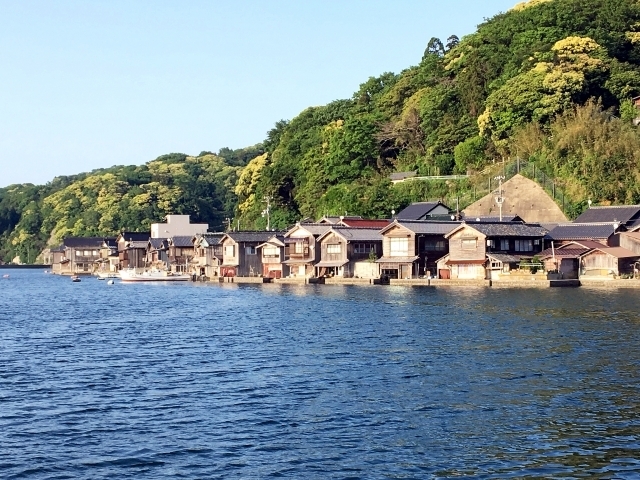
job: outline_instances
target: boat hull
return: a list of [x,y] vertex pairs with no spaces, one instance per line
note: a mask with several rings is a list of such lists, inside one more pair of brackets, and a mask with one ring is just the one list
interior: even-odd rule
[[148,271],[140,273],[125,271],[120,271],[120,277],[122,282],[165,282],[188,281],[192,278],[188,275],[178,274],[173,274],[169,272],[160,271],[156,272],[152,271]]

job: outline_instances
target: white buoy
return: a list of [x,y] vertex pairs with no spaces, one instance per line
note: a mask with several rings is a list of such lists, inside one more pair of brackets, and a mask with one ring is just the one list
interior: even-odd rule
[[106,283],[109,285],[113,285],[114,283],[114,281],[112,280],[110,280]]

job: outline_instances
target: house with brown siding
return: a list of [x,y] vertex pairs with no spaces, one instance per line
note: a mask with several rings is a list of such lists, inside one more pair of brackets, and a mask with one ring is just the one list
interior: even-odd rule
[[274,236],[274,232],[262,231],[242,231],[240,232],[228,232],[222,237],[221,242],[223,249],[223,263],[220,268],[220,274],[224,277],[243,277],[262,276],[263,272],[263,268],[262,257],[257,247],[268,241]]
[[191,273],[191,263],[195,255],[195,251],[193,241],[194,236],[173,236],[168,239],[168,257],[170,269],[172,272],[181,273]]
[[223,248],[221,242],[224,233],[207,233],[195,235],[192,239],[194,248],[194,256],[192,259],[193,269],[193,273],[201,277],[212,278],[216,278],[220,276],[220,267],[223,257]]
[[463,223],[445,236],[449,242],[449,255],[438,262],[439,278],[468,279],[498,278],[503,274],[507,274],[522,262],[531,259],[543,249],[543,240],[547,230],[538,225],[528,225],[520,223]]
[[168,253],[169,251],[168,238],[155,238],[151,237],[147,244],[147,262],[150,267],[162,270],[165,270],[169,268],[169,258]]
[[379,232],[383,238],[383,248],[382,257],[377,260],[381,270],[381,276],[388,278],[395,278],[407,279],[430,275],[436,276],[437,261],[448,253],[449,247],[445,235],[459,226],[460,222],[428,221],[413,221],[397,219]]
[[90,274],[95,271],[101,258],[100,253],[105,237],[69,237],[64,239],[62,246],[65,252],[60,257],[60,262],[52,264],[52,272],[58,274],[66,274],[73,275]]
[[335,225],[319,236],[317,240],[320,252],[320,261],[315,266],[317,277],[330,276],[349,278],[355,277],[362,278],[380,278],[379,265],[375,262],[382,254],[382,236],[377,228],[354,228]]
[[284,253],[285,249],[284,237],[282,234],[272,235],[268,240],[257,247],[262,263],[262,276],[266,278],[282,278],[284,266],[283,263],[285,257]]
[[144,268],[146,264],[147,246],[150,236],[149,232],[122,232],[116,239],[119,261],[119,269],[136,268]]
[[315,264],[320,261],[320,250],[317,244],[317,238],[330,229],[333,224],[329,223],[323,224],[297,224],[284,234],[285,252],[283,275],[289,277],[311,277],[315,275]]
[[640,254],[633,252],[622,247],[599,247],[587,252],[580,256],[580,278],[585,280],[591,278],[614,278],[624,274],[633,275],[635,266],[640,258]]

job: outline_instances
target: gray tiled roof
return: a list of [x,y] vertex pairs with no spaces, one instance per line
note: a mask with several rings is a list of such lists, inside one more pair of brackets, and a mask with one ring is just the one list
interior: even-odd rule
[[277,234],[281,234],[281,232],[259,231],[242,231],[240,232],[228,232],[227,235],[233,240],[238,243],[243,242],[248,242],[252,243],[255,242],[259,243],[263,243],[267,241],[272,237]]
[[574,223],[572,224],[560,224],[548,233],[548,237],[553,240],[578,240],[601,239],[609,238],[614,232],[614,224],[582,224]]
[[148,232],[122,232],[121,234],[125,241],[148,241],[150,237],[150,233]]
[[348,241],[382,241],[383,237],[380,233],[380,229],[376,228],[361,228],[347,227],[333,226],[331,230],[342,236]]
[[[426,216],[433,210],[440,205],[444,205],[440,202],[418,202],[410,205],[398,213],[397,218],[400,220],[418,220]],[[449,207],[444,206],[448,209]]]
[[625,205],[621,206],[605,206],[591,207],[581,214],[575,221],[575,223],[612,223],[617,221],[624,225],[631,220],[640,217],[640,205]]
[[487,256],[503,263],[513,263],[520,262],[524,258],[530,258],[534,255],[525,256],[521,255],[515,255],[496,253],[487,253]]
[[149,240],[152,249],[157,249],[166,248],[167,246],[167,240],[169,239],[163,238],[150,238]]
[[216,232],[218,233],[208,233],[196,235],[199,237],[204,238],[209,245],[212,246],[220,244],[220,241],[224,235],[224,233],[220,232]]
[[488,237],[543,237],[548,231],[539,225],[516,223],[480,223],[466,224]]
[[187,247],[193,247],[193,240],[192,242],[193,237],[191,236],[175,236],[170,239],[173,246],[178,247],[186,248]]
[[134,241],[128,242],[127,247],[127,248],[138,249],[146,249],[148,246],[148,240],[146,241]]
[[398,220],[398,224],[408,229],[417,234],[446,235],[459,226],[462,223],[454,221],[449,222],[441,221],[443,222],[433,221],[418,221]]

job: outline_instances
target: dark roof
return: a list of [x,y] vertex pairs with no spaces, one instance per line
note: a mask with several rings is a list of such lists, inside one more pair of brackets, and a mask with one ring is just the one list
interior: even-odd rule
[[252,242],[263,243],[267,241],[275,235],[281,235],[283,232],[257,231],[242,231],[238,232],[228,232],[226,235],[230,238],[236,242]]
[[289,233],[298,228],[301,228],[311,233],[315,237],[316,237],[326,232],[333,224],[324,224],[314,223],[312,224],[298,224],[293,227],[288,231],[287,231],[285,235],[289,234]]
[[353,241],[382,241],[383,238],[378,228],[356,228],[340,226],[333,226],[319,238],[324,238],[331,231],[332,231],[346,239],[348,242]]
[[521,255],[514,255],[499,253],[494,253],[488,252],[487,256],[503,263],[507,263],[508,264],[520,262],[524,258],[530,258],[534,255],[527,255],[529,256]]
[[208,233],[196,235],[199,237],[204,238],[209,245],[212,246],[220,244],[220,242],[222,238],[225,234],[221,232],[216,232],[218,233]]
[[398,213],[397,218],[400,220],[418,220],[423,218],[426,216],[437,207],[441,205],[450,210],[447,206],[438,201],[439,202],[424,202],[414,203],[410,205]]
[[575,247],[573,248],[557,248],[553,249],[549,248],[537,254],[538,257],[543,258],[553,257],[554,256],[558,258],[576,258],[587,252],[591,250],[591,248],[583,248]]
[[[417,221],[399,220],[395,223],[417,234],[445,235],[449,233],[460,225],[460,222],[452,221],[447,222],[431,221]],[[390,225],[383,230],[389,229]]]
[[117,248],[117,243],[116,238],[105,238],[104,240],[103,238],[103,243],[106,247],[111,248]]
[[173,236],[170,240],[172,245],[176,247],[193,247],[193,237],[191,236]]
[[348,219],[346,218],[339,223],[349,227],[370,228],[376,228],[380,229],[386,226],[392,222],[390,220],[374,219]]
[[61,253],[65,251],[65,249],[64,244],[60,244],[60,245],[50,248],[50,252],[53,253]]
[[127,242],[127,249],[146,249],[148,246],[148,240],[146,241],[133,241]]
[[150,244],[152,249],[159,249],[168,247],[167,242],[168,238],[150,238],[149,241]]
[[104,241],[113,237],[106,238],[104,237],[68,237],[63,240],[63,245],[68,248],[98,248],[102,247]]
[[614,234],[614,224],[583,224],[574,223],[570,224],[560,224],[548,233],[548,237],[553,240],[582,240],[605,239]]
[[121,235],[125,240],[126,241],[148,241],[150,237],[150,233],[148,232],[122,232]]
[[633,219],[638,219],[640,216],[640,205],[624,205],[622,206],[606,206],[590,207],[575,220],[575,223],[609,223],[620,222],[620,224],[625,225]]
[[517,215],[503,215],[502,219],[501,221],[499,216],[472,217],[474,216],[465,217],[464,220],[468,223],[488,223],[511,222],[517,222],[524,223],[523,219]]
[[517,222],[513,223],[499,222],[497,223],[481,223],[467,224],[467,225],[488,237],[543,237],[548,231],[539,225],[531,224],[525,224]]

